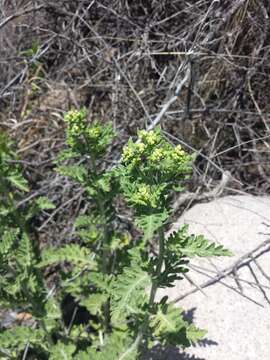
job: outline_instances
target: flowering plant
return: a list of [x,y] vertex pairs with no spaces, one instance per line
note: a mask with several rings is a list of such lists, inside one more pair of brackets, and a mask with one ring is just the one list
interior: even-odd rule
[[[111,141],[115,135],[111,124],[88,123],[85,109],[77,111],[73,110],[65,115],[67,148],[60,153],[56,162],[58,172],[78,183],[85,191],[86,211],[75,220],[77,241],[60,247],[48,247],[36,258],[28,264],[39,281],[36,289],[41,292],[39,296],[28,297],[29,303],[25,310],[33,316],[34,326],[0,330],[0,352],[3,359],[14,359],[29,354],[29,358],[54,360],[60,358],[80,360],[92,359],[99,360],[137,360],[155,345],[188,347],[204,336],[205,332],[197,328],[183,319],[182,310],[171,304],[167,296],[157,301],[157,289],[174,286],[175,280],[182,279],[182,274],[188,271],[187,264],[192,256],[227,256],[231,253],[222,247],[208,242],[203,236],[189,235],[186,225],[165,238],[165,231],[170,224],[170,206],[174,191],[181,189],[190,176],[193,156],[186,153],[179,145],[175,147],[166,140],[160,128],[148,132],[144,130],[138,131],[138,141],[129,140],[123,150],[121,159],[118,165],[108,171],[104,166],[104,157]],[[134,219],[132,226],[138,231],[133,231],[117,209],[120,197],[124,199],[132,211]],[[65,321],[61,304],[65,298],[72,299],[76,310]],[[59,280],[50,290],[45,279],[46,269],[59,269],[55,275]],[[84,321],[75,321],[76,312],[86,313]],[[29,241],[24,249],[25,257],[29,255]],[[150,244],[157,248],[157,255],[150,251]],[[2,244],[0,251],[1,255],[6,247]],[[2,241],[7,239],[5,234]]]

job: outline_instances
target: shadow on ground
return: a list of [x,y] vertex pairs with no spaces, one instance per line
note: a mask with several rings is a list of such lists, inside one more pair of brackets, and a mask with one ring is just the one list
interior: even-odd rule
[[201,358],[185,353],[180,353],[178,348],[173,347],[165,349],[159,346],[156,346],[143,357],[142,360],[206,360],[205,358]]

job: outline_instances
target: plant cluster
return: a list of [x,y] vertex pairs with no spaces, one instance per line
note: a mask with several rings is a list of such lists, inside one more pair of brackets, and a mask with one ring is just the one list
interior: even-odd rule
[[[120,360],[135,360],[157,344],[165,347],[170,345],[185,347],[190,346],[203,337],[206,333],[183,319],[182,310],[173,306],[166,296],[157,301],[157,289],[174,286],[174,281],[182,278],[182,274],[188,271],[186,265],[192,256],[227,256],[231,253],[222,247],[208,242],[203,236],[189,236],[187,226],[183,227],[166,238],[165,231],[170,223],[170,204],[173,191],[182,191],[184,182],[188,179],[191,169],[192,156],[187,154],[180,146],[173,147],[164,137],[160,128],[150,131],[139,131],[137,141],[130,140],[124,148],[119,164],[108,171],[104,165],[106,151],[115,134],[111,124],[88,123],[86,110],[71,110],[65,115],[66,129],[66,149],[59,154],[56,164],[59,173],[72,179],[83,187],[88,209],[75,220],[75,228],[79,241],[55,248],[48,246],[40,252],[30,234],[29,221],[39,209],[51,207],[50,203],[41,198],[28,208],[20,210],[18,219],[17,196],[22,196],[27,187],[19,169],[9,165],[9,159],[15,159],[15,154],[11,153],[6,139],[1,138],[0,159],[0,187],[1,205],[0,222],[1,238],[0,249],[1,295],[0,306],[15,309],[19,308],[30,314],[33,320],[31,326],[18,325],[0,330],[0,359],[17,359],[21,357],[31,359]],[[135,238],[121,228],[120,218],[114,206],[120,197],[124,199],[134,215],[134,225],[141,234]],[[64,315],[63,302],[69,297],[76,305],[67,322]],[[57,273],[56,286],[48,288],[47,271]],[[83,310],[86,315],[84,321],[75,321],[76,313]],[[155,246],[157,254],[153,254],[149,249],[149,243]]]

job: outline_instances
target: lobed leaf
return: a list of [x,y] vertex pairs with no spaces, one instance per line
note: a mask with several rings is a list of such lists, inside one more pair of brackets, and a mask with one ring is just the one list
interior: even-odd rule
[[167,220],[169,215],[167,211],[165,209],[163,212],[148,214],[150,215],[144,214],[142,215],[137,217],[135,223],[144,233],[143,240],[146,241],[150,240],[153,236],[156,231],[163,226],[165,221]]
[[134,314],[141,313],[143,305],[146,303],[147,299],[146,288],[151,285],[151,279],[148,273],[142,269],[142,267],[136,262],[132,262],[129,267],[125,267],[123,273],[116,277],[112,283],[111,288],[111,311],[112,319],[113,323],[118,323],[124,321],[127,316]]
[[76,265],[80,267],[95,268],[95,263],[91,255],[90,250],[77,244],[70,244],[59,248],[51,247],[44,250],[42,254],[42,260],[38,266],[43,267],[57,263],[68,262],[72,264],[72,265]]
[[198,329],[193,325],[191,325],[183,319],[182,311],[170,304],[163,303],[158,304],[156,313],[150,317],[150,326],[152,330],[154,335],[159,341],[165,345],[172,345],[177,346],[181,345],[184,347],[189,346],[199,340],[205,335],[205,331]]
[[221,245],[217,245],[208,241],[203,235],[191,235],[187,234],[188,226],[186,225],[176,232],[173,232],[169,237],[167,241],[168,247],[171,251],[174,251],[183,256],[186,256],[190,258],[197,256],[200,257],[223,256],[232,256],[232,253]]

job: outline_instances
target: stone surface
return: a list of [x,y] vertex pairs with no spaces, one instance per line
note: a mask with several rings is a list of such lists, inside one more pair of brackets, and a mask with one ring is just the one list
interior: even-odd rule
[[[187,318],[192,319],[198,327],[208,329],[208,333],[205,340],[198,346],[189,349],[181,355],[172,354],[161,357],[167,360],[175,359],[214,360],[270,360],[270,243],[263,248],[267,251],[256,259],[256,264],[251,258],[249,263],[236,271],[235,276],[231,275],[218,282],[184,298],[176,304],[187,310]],[[208,239],[224,245],[234,253],[234,257],[208,260],[197,259],[191,262],[196,269],[190,270],[189,277],[197,284],[201,284],[235,262],[240,257],[253,250],[265,240],[270,239],[270,197],[236,196],[229,196],[207,203],[196,205],[184,214],[174,226],[176,228],[183,223],[189,224],[190,233],[204,234]],[[158,295],[162,296],[167,294],[172,300],[194,288],[186,279],[176,283],[175,287],[164,291]]]

